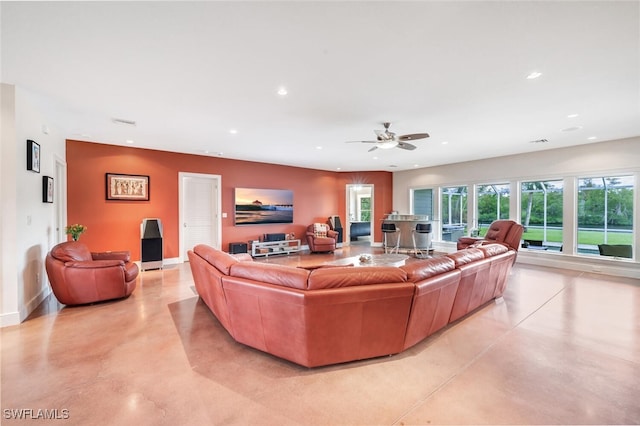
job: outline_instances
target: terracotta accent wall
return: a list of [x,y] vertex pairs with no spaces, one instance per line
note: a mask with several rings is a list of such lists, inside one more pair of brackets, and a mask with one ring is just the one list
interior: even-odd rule
[[[164,258],[179,258],[179,228],[178,172],[185,172],[221,175],[222,212],[227,212],[227,218],[222,219],[222,249],[227,251],[229,242],[253,240],[265,233],[293,233],[306,244],[303,237],[307,226],[316,221],[325,221],[331,215],[338,214],[345,224],[346,184],[375,184],[374,201],[374,213],[377,220],[392,210],[392,174],[388,172],[372,172],[342,173],[186,154],[67,140],[66,147],[67,175],[67,220],[69,224],[80,223],[88,226],[88,231],[80,237],[93,251],[126,249],[131,251],[133,260],[140,260],[140,225],[143,218],[161,218],[164,229]],[[234,191],[235,187],[278,189],[288,189],[294,191],[294,223],[289,225],[278,224],[234,226]],[[105,199],[105,173],[150,175],[150,201],[117,201]],[[373,225],[375,242],[381,240],[379,228]]]

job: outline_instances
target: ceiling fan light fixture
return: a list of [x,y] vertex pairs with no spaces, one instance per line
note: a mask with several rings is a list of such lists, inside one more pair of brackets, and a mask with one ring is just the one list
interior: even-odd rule
[[390,149],[395,147],[398,145],[398,141],[396,140],[390,140],[388,141],[380,142],[376,145],[378,148],[385,149]]

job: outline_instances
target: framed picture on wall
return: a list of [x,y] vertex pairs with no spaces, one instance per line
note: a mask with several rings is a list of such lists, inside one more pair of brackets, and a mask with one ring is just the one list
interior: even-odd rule
[[32,140],[27,140],[27,170],[33,171],[39,173],[40,171],[40,145],[36,142]]
[[106,200],[113,200],[140,201],[148,201],[149,197],[150,181],[149,176],[141,175],[131,175],[111,173],[106,173]]
[[43,176],[42,183],[42,201],[45,203],[53,203],[54,187],[54,179],[49,176]]

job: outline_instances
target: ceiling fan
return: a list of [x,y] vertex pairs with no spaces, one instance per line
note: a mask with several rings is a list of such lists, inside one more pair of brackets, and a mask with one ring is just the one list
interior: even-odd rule
[[377,140],[367,141],[349,141],[346,143],[371,143],[375,144],[368,152],[374,151],[379,148],[384,149],[388,149],[396,147],[407,150],[412,150],[416,149],[416,145],[406,142],[430,137],[428,133],[423,133],[407,134],[399,136],[389,130],[391,123],[389,122],[384,122],[383,125],[386,130],[374,130],[377,136]]

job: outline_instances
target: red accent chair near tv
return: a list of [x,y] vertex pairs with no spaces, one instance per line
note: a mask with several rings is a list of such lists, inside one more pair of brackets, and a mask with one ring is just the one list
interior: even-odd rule
[[139,272],[138,266],[130,261],[130,253],[126,251],[103,252],[97,253],[90,252],[85,244],[75,241],[67,241],[54,246],[47,255],[45,265],[53,293],[60,303],[67,305],[79,305],[127,297],[132,293],[136,285],[136,278]]
[[[336,248],[336,243],[339,233],[333,230],[329,229],[329,226],[325,224],[312,224],[308,226],[306,233],[307,241],[310,252],[333,252]],[[324,225],[324,227],[320,227],[319,225]]]
[[518,252],[523,231],[523,226],[512,220],[496,220],[491,224],[484,237],[459,237],[457,244],[457,249],[460,250],[479,243],[497,243],[502,244]]

